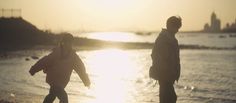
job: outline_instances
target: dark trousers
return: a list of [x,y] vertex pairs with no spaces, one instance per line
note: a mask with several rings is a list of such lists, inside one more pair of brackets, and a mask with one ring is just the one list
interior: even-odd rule
[[177,98],[174,88],[173,84],[175,83],[173,82],[167,82],[159,81],[159,86],[160,84],[159,91],[159,95],[160,103],[176,103]]
[[53,102],[56,98],[57,97],[60,101],[60,103],[68,103],[68,97],[66,91],[65,92],[64,88],[56,86],[50,86],[49,94],[46,96],[43,102],[44,103],[53,103]]

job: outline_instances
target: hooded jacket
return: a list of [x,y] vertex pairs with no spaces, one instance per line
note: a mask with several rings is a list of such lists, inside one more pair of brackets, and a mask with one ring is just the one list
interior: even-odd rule
[[179,49],[178,42],[174,35],[175,34],[172,34],[165,29],[163,29],[157,38],[155,42],[154,49],[153,47],[151,56],[153,61],[152,66],[153,68],[157,70],[157,72],[156,74],[159,81],[173,82],[176,80],[178,81],[180,74],[180,64],[179,53]]
[[53,85],[58,86],[65,88],[68,83],[69,82],[72,71],[75,70],[83,82],[85,86],[89,86],[90,85],[90,81],[88,75],[87,75],[85,67],[82,61],[79,57],[74,50],[69,51],[69,53],[66,58],[62,58],[62,51],[60,47],[56,47],[58,48],[53,49],[52,53],[48,54],[50,55],[45,56],[41,59],[35,64],[31,67],[30,72],[34,73],[33,74],[42,70],[43,70],[44,73],[46,73],[46,81],[49,85]]

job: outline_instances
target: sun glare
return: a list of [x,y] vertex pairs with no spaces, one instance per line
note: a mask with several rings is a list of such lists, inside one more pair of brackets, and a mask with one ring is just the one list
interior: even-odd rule
[[102,7],[107,8],[110,10],[111,9],[115,10],[113,9],[119,9],[123,10],[125,8],[129,6],[133,3],[135,3],[131,1],[133,0],[99,0],[100,6],[104,6]]
[[137,68],[135,64],[130,58],[128,53],[122,50],[116,49],[105,49],[103,50],[99,50],[92,53],[88,56],[89,61],[88,65],[92,73],[96,78],[94,78],[93,83],[94,81],[94,86],[92,86],[91,95],[96,98],[92,100],[88,103],[127,103],[127,100],[130,99],[130,95],[128,91],[131,87],[132,88],[131,84],[132,85],[129,81],[132,77],[133,79],[136,73],[137,74],[134,68]]
[[105,7],[110,7],[108,8],[112,7],[113,8],[118,6],[121,5],[122,1],[121,3],[122,0],[100,0],[100,3]]

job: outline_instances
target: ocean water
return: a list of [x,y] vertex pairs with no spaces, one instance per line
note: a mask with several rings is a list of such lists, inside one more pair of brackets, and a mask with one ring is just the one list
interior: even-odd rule
[[[71,79],[66,88],[66,90],[69,96],[69,101],[72,103],[158,103],[159,88],[158,84],[155,86],[155,81],[149,78],[148,71],[151,64],[151,59],[150,57],[151,49],[141,49],[123,50],[116,48],[106,48],[108,49],[94,50],[89,50],[77,51],[77,53],[84,62],[90,77],[92,84],[90,89],[84,87],[78,75],[74,72],[72,74]],[[180,53],[181,65],[181,76],[179,82],[175,84],[175,87],[178,98],[177,103],[236,103],[236,50],[213,50],[209,49],[205,50],[189,49],[181,49]],[[18,102],[19,103],[41,103],[48,92],[49,87],[45,82],[45,74],[42,72],[38,72],[35,76],[31,76],[28,72],[29,68],[37,61],[29,57],[33,55],[41,57],[49,53],[51,51],[35,50],[30,50],[28,51],[20,51],[9,53],[10,57],[0,59],[0,99],[6,99]],[[203,34],[192,34],[188,35],[181,34],[178,37],[180,43],[185,44],[194,44],[218,47],[236,47],[236,38],[228,35],[220,34],[215,35],[211,34],[201,35]],[[154,40],[148,39],[146,39],[151,41],[156,40],[151,37],[146,36],[141,39],[136,39],[136,41],[145,42],[145,38],[152,38]],[[26,58],[30,58],[27,62]]]
[[[175,37],[179,40],[179,44],[184,45],[195,45],[211,47],[236,47],[236,33],[213,33],[215,34],[207,33],[178,33]],[[105,32],[99,33],[96,32],[92,33],[78,34],[79,37],[83,37],[95,39],[116,41],[129,42],[141,42],[154,43],[155,40],[158,35],[158,33],[153,33],[150,35],[137,35],[134,33],[113,32]]]

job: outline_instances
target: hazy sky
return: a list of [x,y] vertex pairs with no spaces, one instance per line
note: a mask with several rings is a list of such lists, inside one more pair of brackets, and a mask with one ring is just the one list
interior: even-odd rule
[[86,30],[112,31],[139,30],[156,30],[158,31],[165,26],[166,19],[170,16],[174,15],[178,15],[182,17],[183,21],[183,25],[181,30],[200,30],[206,22],[210,23],[210,15],[214,10],[222,22],[222,28],[228,22],[234,22],[236,17],[236,0],[0,0],[0,8],[11,9],[22,9],[22,17],[27,20],[41,29],[50,29],[54,31]]

